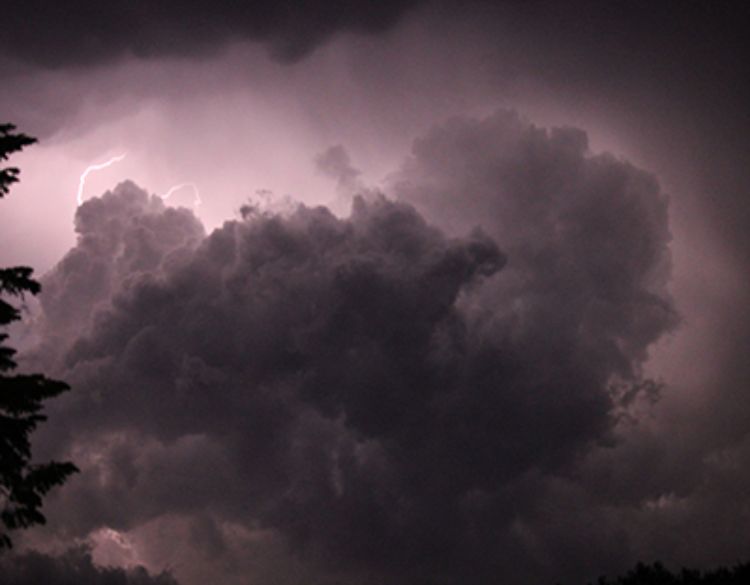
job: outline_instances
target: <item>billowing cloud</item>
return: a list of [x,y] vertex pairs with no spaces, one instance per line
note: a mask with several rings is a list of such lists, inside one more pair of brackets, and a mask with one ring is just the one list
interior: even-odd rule
[[375,4],[361,1],[300,3],[286,1],[236,2],[224,1],[207,3],[202,1],[146,3],[114,2],[104,7],[90,0],[83,0],[61,6],[42,1],[6,3],[4,7],[4,31],[0,46],[5,55],[47,66],[84,65],[97,64],[130,55],[142,58],[172,56],[193,56],[215,52],[231,41],[242,40],[260,41],[269,44],[276,55],[283,60],[296,60],[335,33],[345,31],[379,33],[394,24],[404,12],[417,2],[413,0],[394,0]]
[[419,205],[449,229],[464,229],[471,225],[482,225],[510,255],[509,269],[492,294],[503,296],[515,335],[536,340],[554,335],[544,345],[557,343],[561,352],[580,351],[593,368],[592,356],[597,355],[604,370],[627,376],[643,361],[647,347],[676,321],[666,288],[670,262],[666,196],[661,192],[655,177],[607,154],[590,155],[585,132],[574,128],[540,129],[511,111],[500,111],[487,119],[454,118],[415,142],[411,156],[391,181],[395,194]]
[[[711,398],[710,406],[684,406],[691,389],[678,382],[666,389],[657,381],[644,380],[640,371],[656,340],[679,324],[669,292],[671,238],[668,227],[668,200],[653,176],[610,154],[591,154],[586,135],[576,128],[540,128],[512,112],[502,111],[481,120],[461,116],[436,127],[414,143],[411,156],[391,179],[391,192],[409,201],[451,233],[478,222],[509,256],[504,273],[486,285],[484,293],[504,300],[500,307],[513,307],[506,318],[513,337],[530,347],[559,347],[554,354],[567,352],[594,372],[598,363],[635,383],[614,386],[617,417],[613,443],[593,444],[580,459],[553,473],[537,473],[524,477],[523,494],[515,494],[514,537],[505,549],[524,559],[509,570],[518,582],[577,580],[622,571],[636,559],[662,559],[674,567],[731,564],[742,558],[748,546],[746,500],[739,486],[746,486],[747,435],[744,408],[732,398],[745,386],[735,380],[743,368],[732,368],[720,374],[734,380],[710,381],[704,390]],[[498,529],[495,517],[484,525],[488,536]],[[687,378],[702,367],[685,364]],[[730,417],[720,411],[729,403],[734,403]],[[542,371],[550,361],[545,354],[539,361]],[[669,405],[658,403],[668,389]],[[740,324],[745,313],[734,312]],[[733,341],[742,348],[739,335]]]
[[84,548],[73,548],[58,556],[52,556],[32,551],[22,554],[8,555],[0,558],[0,568],[2,572],[2,581],[4,585],[35,585],[43,583],[50,585],[67,585],[75,583],[77,585],[179,585],[167,572],[152,576],[142,567],[137,567],[127,570],[115,567],[100,567],[93,563],[90,552]]
[[[413,582],[479,583],[503,573],[511,584],[556,575],[542,553],[567,538],[553,518],[570,519],[564,510],[545,514],[545,502],[561,502],[584,524],[588,487],[575,479],[595,455],[604,460],[618,442],[618,427],[658,396],[658,385],[644,378],[641,368],[651,345],[678,322],[666,288],[669,273],[667,201],[653,177],[609,155],[590,155],[582,130],[537,128],[509,111],[484,119],[453,119],[415,142],[413,154],[390,183],[398,201],[373,193],[354,199],[350,216],[339,219],[325,208],[301,206],[280,215],[245,206],[242,219],[229,221],[206,237],[191,211],[172,209],[129,182],[80,206],[76,219],[79,242],[46,278],[37,330],[43,341],[27,363],[65,378],[76,390],[56,403],[51,425],[40,431],[40,450],[72,457],[82,470],[51,505],[50,523],[80,537],[105,527],[134,534],[153,523],[192,519],[216,555],[230,555],[240,541],[282,543],[286,553],[322,575],[336,575],[352,583]],[[604,553],[587,565],[574,563],[568,574],[580,575],[606,562]],[[338,167],[352,168],[341,149],[326,155]],[[598,542],[613,544],[607,524]]]

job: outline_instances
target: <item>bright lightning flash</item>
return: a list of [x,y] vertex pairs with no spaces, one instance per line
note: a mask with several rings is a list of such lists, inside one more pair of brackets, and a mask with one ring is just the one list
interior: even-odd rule
[[127,153],[122,153],[124,154],[113,157],[107,161],[102,163],[92,165],[86,168],[84,172],[80,176],[77,194],[77,203],[79,207],[83,202],[83,195],[86,179],[91,172],[103,169],[108,167],[115,163],[124,159]]
[[194,193],[194,199],[193,204],[195,208],[202,204],[202,202],[199,191],[197,187],[194,183],[190,182],[182,183],[173,186],[164,194],[159,196],[164,200],[168,199],[173,193],[183,188],[188,187],[192,189]]

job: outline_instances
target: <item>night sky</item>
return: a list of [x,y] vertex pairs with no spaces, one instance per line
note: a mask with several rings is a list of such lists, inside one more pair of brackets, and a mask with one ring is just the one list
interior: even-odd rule
[[738,1],[621,2],[273,1],[58,2],[5,0],[0,45],[0,118],[40,141],[11,158],[22,179],[0,204],[0,265],[33,265],[44,289],[12,334],[23,368],[66,380],[73,390],[47,404],[48,419],[34,435],[35,457],[72,460],[82,470],[45,500],[46,526],[14,533],[16,547],[0,564],[12,585],[62,584],[83,573],[92,585],[454,585],[579,583],[622,572],[640,560],[704,568],[750,560],[750,71],[742,47],[750,22],[749,5]]

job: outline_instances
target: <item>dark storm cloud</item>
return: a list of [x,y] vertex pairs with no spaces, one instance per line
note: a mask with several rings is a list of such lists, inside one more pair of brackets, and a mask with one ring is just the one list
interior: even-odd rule
[[585,132],[574,128],[540,129],[511,111],[500,111],[487,119],[455,118],[415,141],[412,154],[401,171],[391,178],[392,188],[397,195],[421,206],[449,228],[460,229],[480,223],[510,255],[509,274],[491,291],[519,310],[513,318],[520,334],[536,339],[553,330],[562,352],[578,346],[584,355],[597,356],[606,370],[628,377],[644,358],[647,347],[676,321],[666,288],[670,265],[666,199],[654,177],[608,154],[590,155]]
[[[674,480],[642,481],[661,465],[648,464],[644,449],[606,443],[604,428],[612,424],[595,405],[605,386],[611,391],[610,416],[629,419],[628,410],[636,403],[648,405],[658,398],[658,384],[640,378],[649,345],[675,326],[678,320],[667,290],[670,268],[667,200],[654,177],[609,154],[590,154],[586,133],[574,128],[539,128],[511,111],[502,111],[482,120],[457,116],[418,139],[402,169],[390,178],[391,190],[453,232],[480,223],[508,254],[509,262],[502,274],[484,287],[464,309],[486,328],[509,339],[520,363],[535,364],[537,389],[544,398],[534,398],[537,417],[533,424],[522,424],[526,430],[517,451],[530,447],[536,436],[544,445],[535,456],[534,473],[517,475],[507,486],[504,515],[499,494],[484,497],[485,515],[476,525],[485,540],[500,539],[502,544],[474,549],[480,558],[507,554],[524,560],[505,570],[500,562],[492,568],[505,571],[511,582],[591,578],[604,567],[622,566],[642,537],[636,528],[631,533],[622,528],[650,497],[675,487]],[[571,428],[579,432],[587,425],[601,424],[599,440],[581,460],[548,470],[538,463],[568,440]],[[629,469],[631,477],[608,482],[604,488],[588,476],[608,476]],[[628,503],[620,507],[615,491],[627,493]],[[581,461],[600,453],[601,460],[579,467]],[[607,495],[600,501],[597,488]]]
[[120,585],[179,585],[169,574],[151,575],[142,567],[125,570],[120,568],[99,567],[93,563],[90,553],[84,548],[73,548],[59,556],[52,556],[32,551],[21,554],[6,555],[0,558],[0,567],[3,585]]
[[[411,156],[391,180],[391,190],[453,232],[479,222],[510,258],[503,274],[485,287],[488,293],[505,300],[501,306],[516,307],[511,327],[518,342],[550,336],[541,346],[553,347],[558,340],[567,352],[578,346],[590,372],[599,361],[618,372],[622,366],[638,369],[651,343],[677,322],[667,289],[670,271],[667,201],[654,177],[613,156],[590,154],[585,134],[573,128],[540,129],[512,112],[499,112],[484,120],[458,117],[435,128],[414,143]],[[581,460],[556,474],[541,474],[524,479],[523,495],[516,495],[515,503],[527,502],[513,526],[531,571],[527,573],[519,562],[519,582],[566,579],[575,583],[583,572],[620,572],[635,559],[662,559],[675,566],[728,564],[742,558],[748,545],[746,501],[747,412],[738,396],[746,387],[746,368],[736,362],[705,390],[711,398],[710,407],[687,418],[684,413],[654,421],[649,405],[659,397],[659,385],[653,382],[616,389],[624,432],[618,444],[593,446]],[[733,307],[733,325],[726,330],[739,355],[745,346],[746,314],[744,307]],[[484,525],[487,536],[497,529],[496,518]],[[672,396],[687,392],[685,388],[672,387]],[[626,411],[639,402],[634,419]]]
[[[130,184],[79,209],[80,242],[46,280],[39,360],[75,386],[41,432],[40,449],[70,451],[84,472],[58,494],[49,525],[82,535],[102,525],[126,530],[169,514],[189,516],[215,555],[224,554],[222,520],[278,531],[299,555],[350,568],[355,581],[440,577],[449,582],[574,582],[622,570],[637,559],[708,565],[734,562],[748,551],[748,339],[747,284],[720,313],[692,314],[694,320],[716,321],[717,338],[703,340],[687,375],[717,364],[701,414],[678,410],[656,423],[646,415],[660,388],[640,373],[648,348],[678,321],[666,288],[669,275],[667,201],[653,177],[612,156],[588,153],[586,135],[572,128],[543,130],[508,112],[482,120],[459,118],[435,128],[415,143],[411,158],[391,181],[392,193],[418,208],[374,200],[343,221],[311,208],[280,218],[249,213],[244,222],[230,222],[207,238],[190,212],[169,210]],[[443,101],[458,109],[512,96],[554,106],[619,139],[673,185],[675,199],[696,199],[694,225],[712,222],[726,259],[748,267],[749,77],[742,61],[749,14],[746,2],[538,3],[435,3],[418,15],[431,50],[373,54],[351,66],[372,99],[365,112],[380,129],[387,112],[429,117]],[[122,57],[206,56],[235,39],[256,39],[287,60],[299,58],[338,30],[385,30],[367,25],[346,8],[323,25],[309,10],[250,21],[187,6],[152,19],[151,8],[124,9],[117,3],[87,16],[32,2],[8,11],[12,31],[0,38],[5,56],[23,61],[7,86],[35,126],[55,129],[90,87],[88,75],[67,85],[65,68],[40,81],[27,73],[37,67],[100,64]],[[443,71],[455,47],[474,47],[487,58],[460,64],[469,81],[445,76],[440,86],[423,86],[422,70]],[[318,162],[342,185],[357,185],[358,173],[344,149],[332,148]],[[410,245],[385,246],[400,221]],[[339,120],[341,108],[324,83],[327,113]],[[507,265],[484,236],[466,237],[477,223],[498,244]],[[132,92],[152,96],[164,89],[160,80]],[[702,259],[689,268],[703,274]]]
[[[483,119],[454,119],[415,142],[414,153],[393,181],[394,191],[443,223],[447,236],[410,205],[374,194],[355,199],[350,217],[340,220],[324,208],[301,207],[283,216],[244,207],[242,220],[228,222],[206,237],[190,211],[170,209],[129,182],[80,206],[77,216],[78,243],[45,279],[36,365],[54,371],[76,388],[51,415],[57,426],[40,430],[40,450],[69,452],[83,471],[60,494],[49,521],[82,535],[103,525],[123,531],[172,513],[265,528],[283,535],[295,555],[354,575],[355,581],[424,579],[477,584],[501,571],[512,583],[545,574],[537,551],[549,545],[534,534],[548,517],[538,511],[546,499],[585,501],[568,495],[584,488],[560,488],[591,449],[611,449],[616,422],[634,402],[652,399],[655,386],[641,377],[647,348],[677,322],[665,285],[669,271],[666,200],[653,177],[609,155],[590,155],[584,132],[570,128],[543,130],[508,111]],[[336,168],[352,169],[341,150],[327,156]]]
[[275,55],[284,60],[297,60],[335,33],[347,31],[375,33],[389,29],[417,0],[394,0],[383,2],[349,1],[307,2],[275,1],[233,2],[229,1],[209,2],[202,1],[130,2],[118,1],[102,3],[91,0],[81,0],[61,4],[33,0],[5,2],[3,8],[3,34],[0,38],[0,47],[5,55],[48,67],[97,64],[129,55],[144,58],[171,56],[196,56],[213,53],[232,40],[250,40],[268,43]]

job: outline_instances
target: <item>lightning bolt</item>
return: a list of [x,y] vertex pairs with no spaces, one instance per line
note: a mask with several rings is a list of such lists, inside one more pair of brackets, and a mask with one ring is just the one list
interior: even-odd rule
[[103,169],[108,167],[115,163],[124,159],[127,153],[122,153],[124,154],[113,157],[105,162],[88,166],[80,176],[77,194],[77,205],[80,206],[83,202],[83,195],[86,179],[91,172]]
[[194,199],[193,204],[195,208],[202,204],[202,202],[199,191],[197,187],[194,183],[190,182],[185,182],[187,183],[182,183],[172,186],[167,192],[159,196],[164,200],[168,199],[173,193],[185,187],[189,187],[193,190],[194,194]]

